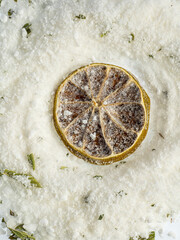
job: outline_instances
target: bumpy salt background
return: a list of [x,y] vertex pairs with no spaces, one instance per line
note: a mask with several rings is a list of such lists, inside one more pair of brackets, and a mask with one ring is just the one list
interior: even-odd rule
[[[2,0],[0,10],[0,160],[0,170],[7,169],[19,172],[30,173],[43,185],[42,189],[31,188],[27,189],[20,183],[5,176],[0,177],[0,198],[2,202],[0,209],[1,216],[5,218],[8,227],[14,227],[20,223],[24,223],[27,230],[33,233],[37,239],[59,239],[128,240],[130,236],[140,235],[147,236],[150,230],[158,230],[162,223],[176,217],[180,210],[180,144],[179,140],[180,132],[179,122],[180,118],[180,107],[179,103],[180,85],[179,77],[180,73],[180,2],[175,0],[125,1],[93,1],[73,0],[59,1],[51,0],[47,1],[37,0],[31,2],[18,0],[18,2]],[[70,154],[66,156],[68,151],[60,140],[54,128],[52,117],[53,99],[55,90],[61,81],[71,72],[77,68],[93,62],[102,62],[114,64],[125,68],[134,74],[147,92],[151,99],[151,115],[149,131],[147,137],[135,153],[127,159],[125,164],[105,166],[94,166]],[[30,153],[34,153],[36,161],[36,170],[33,172],[25,156]],[[32,32],[27,36],[26,31],[22,28],[26,23],[30,23]],[[14,11],[11,18],[7,17],[9,8]],[[10,209],[16,213],[14,217],[9,214]],[[101,214],[105,214],[102,220],[97,220]],[[77,18],[81,13],[86,19]],[[63,171],[60,166],[68,166]],[[102,178],[92,178],[100,174]],[[5,234],[2,229],[1,235]]]

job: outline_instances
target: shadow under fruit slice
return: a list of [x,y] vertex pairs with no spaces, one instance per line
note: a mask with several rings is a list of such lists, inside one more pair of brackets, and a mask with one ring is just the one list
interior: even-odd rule
[[59,86],[55,94],[54,107],[54,121],[57,132],[69,150],[78,157],[95,164],[109,164],[124,159],[136,150],[146,136],[149,124],[150,106],[150,100],[147,94],[134,77],[123,68],[106,64],[96,63],[78,69],[68,76]]

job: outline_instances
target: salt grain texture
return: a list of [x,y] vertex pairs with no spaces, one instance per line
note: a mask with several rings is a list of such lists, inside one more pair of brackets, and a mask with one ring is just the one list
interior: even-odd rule
[[[180,165],[179,157],[180,153],[179,103],[180,85],[178,78],[180,74],[180,27],[179,22],[180,2],[171,0],[129,1],[80,1],[60,0],[46,1],[38,0],[31,3],[24,1],[2,3],[0,9],[1,16],[0,29],[0,96],[6,100],[0,99],[0,106],[3,110],[0,116],[0,170],[6,169],[27,173],[32,171],[27,161],[27,154],[33,153],[40,158],[36,160],[36,171],[31,174],[42,184],[43,189],[27,188],[6,176],[2,176],[0,180],[0,188],[2,204],[0,204],[0,216],[4,217],[9,227],[14,227],[22,222],[31,229],[31,224],[35,225],[32,231],[37,240],[45,239],[52,240],[60,238],[66,240],[78,240],[82,239],[129,240],[130,236],[140,235],[146,237],[151,230],[158,230],[164,221],[170,221],[167,214],[175,218],[180,212],[180,177],[179,173]],[[54,92],[61,81],[72,71],[91,62],[102,62],[109,63],[124,67],[136,76],[151,98],[151,116],[148,134],[140,148],[128,158],[125,164],[105,166],[97,166],[91,165],[71,155],[66,156],[67,150],[58,137],[52,123],[52,106]],[[32,33],[26,38],[21,37],[22,28],[27,22],[31,23]],[[9,8],[14,9],[18,12],[10,19],[6,16]],[[82,202],[83,197],[90,193],[91,202],[87,203]],[[126,196],[119,197],[115,195],[121,190],[127,192]],[[47,219],[48,223],[46,227],[40,224],[41,219]],[[17,213],[17,217],[9,216],[10,209]],[[83,14],[87,18],[74,20],[79,14]],[[104,178],[97,180],[92,177],[99,174]],[[68,166],[67,171],[60,170],[60,166]],[[136,37],[129,43],[131,32]],[[100,37],[104,31],[110,31],[106,36]],[[98,217],[103,214],[104,218],[98,222]],[[163,135],[164,139],[160,137],[159,132]],[[155,203],[157,207],[150,207]]]

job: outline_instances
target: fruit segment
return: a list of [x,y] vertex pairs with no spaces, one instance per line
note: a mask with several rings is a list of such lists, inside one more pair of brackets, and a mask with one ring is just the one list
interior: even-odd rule
[[120,126],[116,124],[106,112],[105,112],[102,108],[101,113],[103,124],[102,124],[104,128],[103,130],[105,138],[112,147],[113,148],[113,152],[116,154],[124,151],[132,145],[133,145],[137,137],[137,134],[132,132],[123,130]]
[[68,127],[66,131],[67,138],[69,142],[77,147],[83,147],[83,139],[89,120],[90,117],[92,112],[92,107],[91,107],[87,110],[73,121]]
[[129,130],[133,130],[137,132],[139,132],[142,128],[144,124],[145,113],[142,105],[134,103],[135,104],[132,103],[128,104],[124,104],[107,106],[106,105],[106,109],[110,112],[109,113],[113,115],[113,116],[117,121],[118,122],[122,123],[125,128]]
[[59,123],[62,128],[66,128],[73,120],[81,114],[87,109],[91,106],[91,103],[69,103],[65,104],[61,104],[57,112],[57,115]]
[[80,88],[85,91],[88,96],[91,97],[91,93],[89,83],[87,76],[87,74],[85,70],[81,71],[80,71],[74,75],[71,79],[72,84],[73,83]]
[[99,109],[97,108],[95,108],[94,113],[93,113],[88,125],[86,131],[84,138],[84,149],[89,155],[99,157],[105,157],[111,155],[111,150],[105,141],[102,131],[100,122],[99,113]]
[[94,66],[90,67],[87,69],[87,73],[90,83],[91,90],[92,92],[92,96],[95,100],[100,90],[102,84],[106,76],[106,72],[107,70],[106,66],[104,66],[98,65],[100,66]]
[[100,99],[101,101],[113,92],[118,89],[120,89],[126,84],[129,79],[129,76],[124,72],[120,70],[115,68],[111,68],[109,72],[108,77],[104,84],[104,85],[100,94]]
[[66,83],[63,87],[61,92],[60,93],[59,100],[62,102],[73,102],[84,101],[82,102],[87,101],[91,101],[90,97],[89,97],[85,91],[75,85],[71,82],[70,81]]
[[129,85],[123,88],[118,89],[117,91],[105,99],[104,104],[106,105],[115,103],[128,102],[141,102],[141,94],[139,89],[134,82],[131,82]]

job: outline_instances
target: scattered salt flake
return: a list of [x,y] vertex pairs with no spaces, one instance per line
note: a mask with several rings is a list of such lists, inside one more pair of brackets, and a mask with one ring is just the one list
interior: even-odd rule
[[65,110],[64,112],[64,116],[68,116],[72,115],[72,112],[68,111],[70,110]]
[[23,27],[22,29],[22,37],[25,38],[27,37],[27,32]]
[[32,233],[35,232],[38,226],[37,224],[24,224],[24,226],[23,226],[27,231]]
[[47,218],[42,218],[39,223],[41,226],[48,226],[49,222]]
[[31,183],[28,177],[23,175],[18,175],[20,176],[17,175],[12,177],[14,178],[14,179],[18,181],[24,185],[28,187],[32,184],[29,183]]
[[82,120],[83,124],[87,124],[88,121],[86,120]]
[[171,231],[170,233],[169,231],[167,235],[172,238],[175,239],[176,238],[176,234],[175,233]]
[[[0,38],[1,56],[0,63],[1,94],[8,96],[8,100],[3,104],[7,117],[0,116],[0,167],[15,168],[26,172],[26,160],[25,153],[27,149],[36,150],[41,157],[36,173],[37,179],[44,184],[44,189],[26,189],[23,185],[11,180],[6,175],[0,178],[0,191],[4,204],[0,206],[3,215],[8,223],[14,218],[8,214],[11,206],[17,211],[19,221],[26,219],[35,226],[24,225],[39,239],[81,239],[80,231],[86,236],[82,239],[112,239],[129,240],[128,235],[147,236],[152,224],[157,230],[160,222],[170,220],[171,216],[167,219],[166,214],[170,211],[175,211],[175,216],[179,211],[179,193],[180,174],[179,148],[175,152],[179,137],[179,94],[180,86],[176,76],[180,75],[178,62],[170,58],[171,53],[176,51],[178,59],[180,54],[179,41],[179,8],[178,1],[173,2],[174,7],[169,10],[169,0],[160,1],[154,0],[144,1],[138,0],[133,4],[126,4],[126,0],[120,1],[94,1],[90,5],[87,0],[82,3],[62,0],[60,5],[57,1],[44,1],[47,8],[42,11],[42,1],[32,1],[31,8],[26,1],[8,1],[2,0],[0,10]],[[55,135],[51,122],[52,109],[47,113],[47,102],[55,90],[58,82],[63,80],[65,74],[78,67],[94,62],[103,62],[121,66],[126,68],[137,76],[152,100],[150,124],[148,133],[144,142],[140,148],[127,159],[127,164],[117,168],[113,165],[104,167],[91,165],[75,157],[65,157],[67,150]],[[105,25],[112,26],[111,33],[103,44],[99,39],[99,33]],[[28,38],[25,31],[21,33],[21,26],[30,20],[34,26],[32,36]],[[129,194],[125,197],[116,197],[118,202],[109,201],[111,195],[125,188]],[[88,5],[89,18],[73,23],[72,16],[87,13]],[[91,191],[91,202],[83,205],[81,198],[86,191]],[[61,165],[68,163],[74,171],[69,171],[65,174],[58,170]],[[9,21],[8,16],[8,4],[12,9],[17,10],[16,16]],[[136,35],[133,44],[128,44],[126,36],[132,32]],[[155,201],[163,208],[161,212],[149,206]],[[95,181],[94,177],[96,170],[105,177],[100,181]],[[168,89],[168,101],[164,102],[164,96],[156,93]],[[163,129],[166,139],[167,145],[158,134],[159,129]],[[92,85],[95,96],[99,86],[95,80]],[[31,99],[37,100],[37,108],[31,107]],[[79,37],[77,46],[73,38],[75,32]],[[99,214],[106,214],[102,221],[97,221]],[[34,139],[27,139],[30,132],[34,133]],[[153,51],[154,61],[147,56]],[[163,24],[158,28],[159,15]],[[43,141],[35,141],[39,136],[43,136]],[[47,218],[49,224],[44,220],[39,224],[42,218]],[[144,221],[151,218],[151,224]],[[47,33],[54,36],[43,37]],[[118,228],[114,236],[113,229]],[[13,228],[17,223],[11,222]],[[110,81],[114,87],[116,82]],[[161,52],[155,52],[161,47]],[[34,79],[39,79],[38,85]],[[128,96],[123,94],[122,99]],[[153,41],[147,41],[152,37]],[[95,124],[92,124],[92,132]],[[147,216],[140,220],[143,215]]]
[[94,141],[96,138],[96,133],[92,134],[94,133],[91,133],[90,136]]
[[6,23],[8,19],[8,17],[4,14],[0,12],[0,21],[4,23]]
[[96,121],[97,120],[97,116],[96,115],[93,117],[93,121]]

